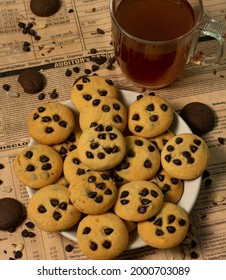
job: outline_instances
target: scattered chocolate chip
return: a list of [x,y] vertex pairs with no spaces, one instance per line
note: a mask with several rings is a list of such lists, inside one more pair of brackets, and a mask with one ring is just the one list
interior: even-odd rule
[[39,100],[43,100],[44,99],[46,95],[42,92],[42,93],[39,94],[38,97]]
[[70,77],[72,75],[72,71],[69,69],[67,69],[65,73],[65,76]]
[[4,169],[4,166],[1,162],[0,165],[0,169]]
[[218,137],[218,142],[223,145],[225,145],[226,143],[226,138],[220,137]]
[[101,35],[105,34],[105,31],[103,29],[99,28],[97,28],[96,32],[97,30],[97,34],[101,34]]
[[4,90],[8,92],[9,90],[10,92],[10,85],[8,84],[4,84],[3,87]]
[[16,251],[14,254],[15,259],[23,258],[21,257],[23,256],[21,251]]
[[30,222],[26,222],[25,224],[28,228],[33,229],[35,226],[33,222],[29,221]]
[[50,94],[50,98],[53,99],[57,99],[59,96],[59,94],[58,94],[56,89],[54,89]]
[[73,246],[70,244],[66,245],[65,248],[66,252],[71,252],[73,250]]

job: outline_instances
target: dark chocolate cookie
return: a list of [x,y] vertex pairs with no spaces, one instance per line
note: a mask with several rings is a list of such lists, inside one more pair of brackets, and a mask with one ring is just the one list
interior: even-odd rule
[[210,131],[213,129],[215,122],[214,114],[211,108],[205,104],[200,102],[191,102],[183,107],[180,113],[180,115],[189,126],[193,132],[194,133],[198,135],[201,135]]
[[39,71],[32,69],[24,69],[20,74],[18,78],[18,82],[19,82],[26,93],[37,93],[43,90],[44,86],[44,77]]
[[17,200],[13,198],[7,197],[5,198],[0,199],[0,211],[1,215],[0,224],[0,230],[8,230],[16,228],[16,227],[22,223],[24,216],[25,213],[23,205]]
[[60,9],[61,5],[60,0],[31,0],[30,3],[30,8],[32,12],[36,15],[41,17],[45,17],[53,15],[55,13]]

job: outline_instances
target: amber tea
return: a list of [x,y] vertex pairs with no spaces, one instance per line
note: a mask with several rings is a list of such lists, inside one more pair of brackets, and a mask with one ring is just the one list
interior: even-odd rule
[[[190,46],[189,38],[178,41],[177,39],[184,36],[194,27],[195,21],[195,16],[192,6],[185,0],[122,0],[115,10],[115,17],[117,24],[113,22],[112,28],[113,42],[117,59],[122,70],[128,78],[136,84],[151,88],[157,88],[162,87],[172,82],[180,73],[187,60],[189,52]],[[119,32],[119,25],[122,32]]]

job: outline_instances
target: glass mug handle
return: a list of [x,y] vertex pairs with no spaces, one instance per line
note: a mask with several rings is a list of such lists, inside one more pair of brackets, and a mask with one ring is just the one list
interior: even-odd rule
[[[199,26],[199,33],[195,38],[192,43],[191,50],[191,54],[190,59],[188,63],[192,64],[209,65],[216,65],[221,63],[224,55],[226,46],[225,45],[226,36],[224,23],[223,22],[212,19],[206,15],[204,14],[201,22]],[[219,44],[218,48],[215,52],[214,54],[209,55],[205,55],[201,53],[196,52],[197,39],[203,35],[204,35],[212,37],[218,40]]]

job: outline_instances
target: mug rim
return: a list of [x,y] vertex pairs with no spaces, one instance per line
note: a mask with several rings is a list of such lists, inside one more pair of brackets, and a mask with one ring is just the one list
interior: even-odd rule
[[198,0],[198,1],[200,5],[200,11],[198,16],[194,25],[189,31],[182,35],[174,39],[162,41],[153,41],[142,39],[133,35],[132,35],[129,33],[124,29],[121,26],[118,22],[114,14],[114,11],[113,2],[117,0],[110,0],[109,5],[109,9],[111,17],[117,27],[123,34],[131,39],[136,41],[136,42],[148,45],[155,44],[162,45],[168,43],[175,43],[195,32],[198,28],[198,26],[199,26],[203,16],[203,12],[204,8],[203,9],[203,4],[202,0]]

